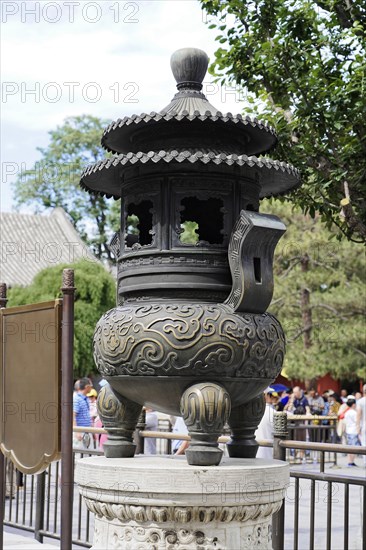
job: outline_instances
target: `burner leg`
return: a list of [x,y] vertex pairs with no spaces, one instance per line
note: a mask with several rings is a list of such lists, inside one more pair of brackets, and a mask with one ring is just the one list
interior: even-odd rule
[[137,424],[142,408],[142,406],[125,398],[112,389],[110,385],[105,385],[99,393],[97,404],[97,408],[102,422],[108,433],[108,438],[104,446],[104,453],[107,458],[122,458],[134,457],[136,446],[133,442],[133,434]]
[[254,434],[264,414],[266,405],[265,404],[264,395],[260,394],[249,402],[233,408],[228,422],[232,432],[232,437],[227,446],[230,458],[255,458],[257,453],[258,447]]
[[230,397],[226,390],[221,386],[215,383],[199,383],[193,385],[186,389],[181,398],[181,409],[182,415],[187,426],[191,441],[190,445],[186,452],[187,460],[190,465],[207,466],[220,464],[223,452],[218,447],[217,439],[222,433],[224,425],[227,421],[230,413]]

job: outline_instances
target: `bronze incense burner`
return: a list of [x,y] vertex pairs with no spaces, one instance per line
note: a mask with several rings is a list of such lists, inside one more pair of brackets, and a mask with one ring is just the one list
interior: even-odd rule
[[281,371],[285,350],[285,339],[280,323],[266,311],[273,294],[273,256],[275,247],[286,228],[277,217],[258,213],[261,198],[285,193],[299,185],[299,171],[284,163],[254,156],[268,152],[277,144],[274,130],[265,123],[239,115],[223,114],[210,104],[201,91],[209,59],[202,50],[187,48],[173,53],[171,64],[178,91],[169,105],[162,111],[119,119],[105,130],[101,143],[113,156],[86,168],[80,184],[90,192],[122,198],[120,233],[113,238],[111,246],[118,260],[118,306],[105,314],[96,327],[94,345],[96,366],[109,383],[100,393],[98,407],[109,437],[104,449],[107,457],[131,457],[136,450],[132,438],[143,404],[170,414],[183,416],[192,439],[186,454],[188,462],[195,465],[217,465],[223,455],[216,442],[226,422],[231,427],[232,439],[228,446],[230,457],[254,457],[258,448],[253,434],[264,412],[263,391]]

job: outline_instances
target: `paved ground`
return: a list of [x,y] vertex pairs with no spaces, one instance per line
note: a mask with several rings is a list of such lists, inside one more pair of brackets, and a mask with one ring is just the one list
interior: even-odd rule
[[[315,549],[320,550],[340,550],[344,548],[343,536],[344,516],[344,485],[337,483],[332,486],[332,508],[331,525],[332,541],[329,549],[326,543],[328,495],[326,482],[316,482],[315,515]],[[52,539],[45,539],[45,544],[41,545],[34,540],[32,533],[8,527],[5,527],[4,550],[16,549],[23,550],[49,550],[59,548],[59,542]],[[362,548],[361,528],[362,522],[361,512],[362,506],[362,487],[350,487],[349,510],[349,550],[357,550]],[[309,546],[310,506],[310,481],[301,479],[299,495],[299,537],[298,550],[308,550]],[[286,494],[285,505],[285,522],[286,526],[284,550],[291,550],[294,546],[294,479],[292,478]],[[338,456],[338,466],[334,467],[330,464],[326,464],[325,471],[329,474],[361,477],[366,478],[366,469],[363,465],[362,457],[355,459],[359,467],[355,468],[347,468],[346,456]],[[80,509],[82,520],[81,538],[83,538],[85,531],[86,512],[84,506],[79,508],[79,497],[76,495],[74,514],[75,520]],[[291,465],[291,470],[302,471],[314,471],[319,472],[319,463],[297,464]],[[91,516],[90,521],[90,532],[93,533],[93,521]],[[53,508],[51,508],[49,516],[53,516]],[[52,520],[49,529],[52,530]],[[80,547],[74,546],[75,549]]]
[[21,531],[17,530],[19,533],[11,532],[11,534],[8,530],[4,530],[4,550],[55,550],[56,546],[49,544],[42,544],[36,541],[32,538],[24,536]]

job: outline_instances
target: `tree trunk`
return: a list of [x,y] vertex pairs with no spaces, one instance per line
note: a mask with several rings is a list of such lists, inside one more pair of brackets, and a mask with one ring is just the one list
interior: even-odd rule
[[[310,291],[306,288],[301,288],[301,297],[300,304],[302,317],[303,329],[303,336],[304,348],[307,349],[311,347],[312,343],[311,339],[312,325],[312,313],[310,305]],[[309,269],[309,257],[306,253],[301,259],[301,270],[306,273]]]

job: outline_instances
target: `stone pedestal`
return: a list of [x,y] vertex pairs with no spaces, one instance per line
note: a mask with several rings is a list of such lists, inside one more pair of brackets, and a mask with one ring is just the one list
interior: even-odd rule
[[78,460],[76,470],[76,480],[89,510],[95,514],[95,526],[93,550],[208,550],[271,549],[271,525],[272,515],[279,510],[289,478],[289,468],[286,463],[273,460],[224,458],[220,466],[214,467],[189,466],[185,457],[168,457],[138,456],[131,459],[114,459],[102,457],[95,457]]

